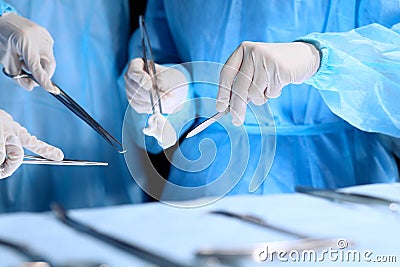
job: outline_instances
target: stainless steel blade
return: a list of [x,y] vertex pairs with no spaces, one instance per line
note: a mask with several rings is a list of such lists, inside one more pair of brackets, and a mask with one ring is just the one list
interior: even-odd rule
[[230,110],[229,108],[222,112],[219,112],[215,114],[209,118],[198,125],[187,134],[186,138],[189,138],[194,136],[201,132],[211,125],[216,122],[227,114],[228,114]]

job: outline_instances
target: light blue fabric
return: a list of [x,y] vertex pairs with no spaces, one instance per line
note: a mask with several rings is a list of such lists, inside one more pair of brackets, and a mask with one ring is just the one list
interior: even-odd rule
[[[143,199],[141,192],[129,174],[123,156],[117,153],[98,134],[49,94],[39,87],[29,93],[16,85],[14,81],[0,74],[0,107],[8,112],[34,135],[43,140],[63,149],[66,158],[109,162],[109,167],[58,167],[22,165],[15,174],[8,178],[0,181],[0,211],[9,211],[26,210],[33,211],[49,209],[49,204],[54,200],[70,208],[90,207],[139,202]],[[129,39],[129,6],[127,0],[110,1],[106,0],[94,1],[15,0],[10,2],[20,14],[48,29],[54,40],[54,52],[57,64],[53,80],[73,98],[106,129],[120,140],[124,112],[127,104],[118,90],[117,78],[122,71],[127,61],[127,46]]]
[[[307,1],[247,1],[243,0],[227,1],[178,1],[153,1],[149,0],[145,18],[157,63],[172,63],[196,61],[209,61],[223,63],[242,41],[275,42],[288,42],[296,40],[305,40],[316,44],[322,51],[322,65],[320,71],[307,84],[286,86],[280,97],[269,101],[275,121],[277,134],[276,152],[273,164],[266,180],[254,194],[264,194],[284,192],[293,192],[295,184],[310,185],[317,187],[336,188],[360,184],[395,181],[397,174],[397,168],[393,156],[381,143],[378,132],[399,136],[399,108],[396,104],[400,96],[399,73],[399,62],[400,45],[397,25],[392,30],[388,29],[400,21],[400,5],[398,0],[386,1],[353,0]],[[205,170],[198,172],[182,171],[172,165],[169,181],[186,186],[200,186],[212,181],[225,170],[231,147],[239,147],[246,145],[242,139],[233,140],[232,146],[227,143],[227,136],[220,126],[214,125],[192,138],[183,140],[180,145],[181,152],[189,158],[198,158],[200,154],[198,148],[202,138],[210,138],[215,142],[218,151],[214,162]],[[261,151],[265,150],[258,137],[250,135],[250,155],[249,164],[241,180],[230,194],[247,194],[249,182],[253,176],[255,166]],[[196,97],[216,97],[217,89],[193,85],[191,89]],[[140,35],[137,31],[130,41],[130,58],[141,57]],[[164,194],[166,198],[179,199],[196,197],[176,195],[166,187]],[[218,195],[205,189],[198,196]],[[192,74],[193,81],[202,74],[193,69]],[[197,114],[205,114],[204,107],[197,108]],[[149,150],[154,150],[148,141],[147,146]],[[250,124],[246,118],[245,127]],[[206,112],[213,114],[215,109]],[[233,170],[230,175],[236,176]]]
[[[398,244],[400,236],[398,215],[382,205],[362,205],[351,203],[340,203],[301,194],[277,194],[264,196],[235,196],[227,197],[216,203],[195,209],[172,208],[161,203],[151,203],[102,208],[75,210],[70,212],[71,217],[109,235],[114,236],[136,246],[185,265],[199,267],[210,266],[210,258],[201,264],[196,261],[196,252],[201,249],[253,249],[258,244],[267,243],[271,253],[276,249],[274,260],[260,263],[251,257],[241,258],[241,262],[230,262],[230,264],[212,264],[211,266],[257,267],[269,266],[277,267],[288,266],[302,267],[315,266],[382,266],[374,260],[380,255],[393,256],[391,262],[387,261],[383,266],[398,267],[400,255]],[[72,263],[92,261],[110,266],[123,267],[127,266],[144,267],[151,265],[132,255],[80,232],[74,230],[58,221],[52,213],[20,213],[0,215],[1,238],[24,245],[39,254],[44,256],[56,266],[86,266]],[[298,238],[282,232],[238,220],[209,213],[217,210],[224,210],[244,215],[256,216],[275,226],[315,238],[330,238],[334,242],[317,247],[316,255],[323,255],[322,251],[330,248],[338,253],[325,254],[325,260],[318,256],[318,262],[307,257],[283,262],[277,259],[278,252],[283,250],[287,252],[285,259],[291,251],[296,250],[301,253],[300,247],[290,243]],[[375,184],[348,188],[344,191],[392,199],[400,202],[399,190],[400,184]],[[1,266],[20,266],[26,258],[12,250],[0,245]],[[350,244],[347,250],[338,250],[336,244],[339,239],[344,239]],[[362,257],[365,251],[370,251],[371,262],[366,262]],[[351,253],[357,251],[361,254],[359,260]],[[315,249],[311,246],[304,248],[309,251]],[[196,205],[197,200],[191,202]],[[266,249],[267,244],[261,248]]]
[[378,24],[372,24],[344,33],[313,33],[307,36],[302,40],[312,42],[322,53],[321,66],[317,74],[306,82],[319,90],[325,102],[334,113],[358,128],[366,131],[383,133],[393,136],[400,137],[400,107],[395,100],[400,93],[400,52],[399,48],[400,40],[400,31],[392,30]]
[[15,9],[13,8],[15,7],[13,7],[7,3],[3,1],[0,1],[0,16],[4,14],[5,13],[17,13]]

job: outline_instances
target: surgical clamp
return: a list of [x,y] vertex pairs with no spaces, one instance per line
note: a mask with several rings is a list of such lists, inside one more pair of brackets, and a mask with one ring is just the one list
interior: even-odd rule
[[[53,86],[57,87],[60,93],[58,94],[50,93],[76,115],[89,125],[93,129],[119,153],[125,153],[126,151],[121,143],[113,136],[108,132],[96,121],[76,102],[68,95],[57,85],[52,81]],[[6,72],[3,67],[3,73],[7,76],[13,79],[17,80],[23,78],[29,78],[39,84],[37,80],[33,76],[32,74],[25,71],[21,69],[21,73],[16,75],[12,75]]]
[[[158,100],[159,111],[162,115],[162,108],[160,94],[158,84],[157,86],[156,71],[155,64],[151,47],[150,41],[143,16],[141,15],[139,18],[139,24],[140,28],[141,38],[143,53],[143,58],[145,67],[145,71],[150,75],[152,83],[153,90],[156,92],[156,96]],[[152,108],[153,113],[155,113],[155,105],[152,91],[151,90],[149,91],[150,95],[150,100]]]

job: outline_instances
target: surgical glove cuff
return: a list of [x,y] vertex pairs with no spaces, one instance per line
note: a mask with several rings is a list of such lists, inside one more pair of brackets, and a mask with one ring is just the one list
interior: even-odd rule
[[309,79],[313,79],[314,76],[315,75],[319,72],[323,72],[326,70],[328,59],[328,52],[327,45],[320,41],[318,41],[314,39],[310,36],[306,36],[295,41],[295,42],[299,42],[308,43],[314,46],[318,52],[319,54],[319,65],[317,69],[314,74],[314,75],[311,75]]

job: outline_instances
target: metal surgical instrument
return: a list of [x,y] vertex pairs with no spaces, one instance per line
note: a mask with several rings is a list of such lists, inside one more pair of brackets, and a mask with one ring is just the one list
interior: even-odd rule
[[377,197],[364,194],[346,192],[342,192],[333,190],[325,189],[321,189],[303,186],[296,186],[295,189],[296,192],[305,194],[310,196],[317,197],[333,201],[342,202],[348,202],[366,205],[378,205],[387,207],[390,211],[396,211],[396,212],[400,210],[400,202],[393,200],[380,197]]
[[97,162],[82,160],[77,160],[65,159],[61,161],[57,161],[49,160],[39,156],[28,155],[24,155],[24,159],[23,164],[45,165],[52,165],[79,166],[108,166],[108,162]]
[[189,132],[186,136],[186,138],[188,138],[192,137],[197,134],[201,132],[211,125],[216,122],[227,114],[228,114],[230,110],[229,106],[225,111],[221,112],[219,112],[215,114],[198,125]]
[[[39,156],[29,155],[24,155],[24,159],[22,163],[24,164],[39,165],[47,165],[68,166],[108,166],[108,162],[96,162],[81,160],[77,160],[65,159],[61,161],[56,161],[47,159]],[[4,171],[4,161],[0,166],[0,171]]]
[[50,264],[48,260],[43,256],[37,253],[30,248],[28,247],[24,244],[20,244],[6,239],[0,238],[0,245],[3,246],[7,247],[15,251],[26,258],[31,262],[44,262],[48,263],[48,266],[55,266],[52,264]]
[[[141,15],[139,18],[139,24],[141,36],[141,40],[143,52],[143,57],[145,69],[146,72],[150,75],[153,89],[156,93],[159,109],[159,111],[162,115],[162,108],[160,94],[158,84],[157,86],[156,71],[155,64],[153,55],[151,47],[150,41],[143,16]],[[155,104],[154,97],[152,91],[152,90],[149,91],[150,95],[150,100],[152,108],[153,113],[155,113]]]
[[312,238],[308,236],[301,233],[295,232],[295,231],[282,228],[282,227],[271,224],[260,218],[252,215],[244,215],[228,211],[222,210],[216,210],[209,212],[212,214],[221,215],[227,217],[233,218],[252,224],[265,228],[283,233],[284,234],[292,236],[297,238],[304,239],[312,239]]
[[[126,151],[121,143],[113,136],[108,132],[96,121],[77,103],[68,95],[57,85],[52,81],[53,86],[58,87],[60,94],[50,93],[76,115],[89,125],[93,129],[119,153],[125,153]],[[13,79],[17,80],[23,78],[29,78],[39,84],[37,80],[33,76],[32,74],[25,71],[21,69],[21,73],[16,75],[12,75],[6,72],[3,67],[3,73],[7,76]]]
[[56,217],[59,221],[77,231],[88,235],[98,240],[108,244],[116,248],[126,252],[147,262],[155,265],[153,266],[172,267],[188,267],[188,265],[175,261],[163,256],[156,253],[150,250],[128,242],[119,238],[98,230],[91,226],[78,221],[69,216],[66,210],[62,206],[57,203],[52,203],[51,208]]

